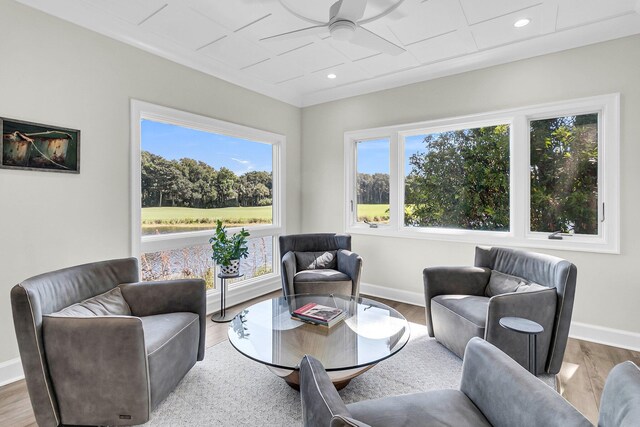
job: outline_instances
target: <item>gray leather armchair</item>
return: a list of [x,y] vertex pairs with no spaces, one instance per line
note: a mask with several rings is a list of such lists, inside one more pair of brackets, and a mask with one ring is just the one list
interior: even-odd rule
[[[468,342],[463,363],[462,379],[458,390],[438,390],[358,402],[345,405],[319,361],[306,355],[300,365],[300,388],[304,426],[309,427],[342,427],[349,426],[368,427],[393,427],[428,426],[475,427],[487,426],[510,427],[585,427],[593,425],[557,392],[536,378],[496,347],[477,337]],[[631,362],[625,362],[613,368],[606,382],[602,398],[598,427],[630,427],[640,425],[640,370]]]
[[286,298],[290,294],[303,293],[338,294],[359,296],[359,287],[362,268],[362,258],[355,253],[351,252],[351,235],[325,233],[280,236],[279,241],[282,266],[282,282],[283,294]]
[[577,269],[571,262],[553,256],[513,249],[495,247],[490,249],[476,247],[475,267],[443,267],[425,268],[423,272],[426,306],[426,322],[429,334],[461,358],[467,343],[474,336],[480,337],[495,345],[523,366],[528,366],[528,337],[501,327],[498,322],[502,317],[513,316],[532,320],[543,326],[544,332],[537,336],[537,372],[559,373],[567,341],[574,299]]
[[30,398],[38,425],[42,427],[66,425],[131,425],[147,422],[150,413],[173,389],[196,362],[204,358],[206,325],[206,304],[205,283],[201,280],[177,280],[162,282],[138,282],[138,263],[134,257],[87,264],[47,273],[26,280],[12,288],[11,299],[15,329]]

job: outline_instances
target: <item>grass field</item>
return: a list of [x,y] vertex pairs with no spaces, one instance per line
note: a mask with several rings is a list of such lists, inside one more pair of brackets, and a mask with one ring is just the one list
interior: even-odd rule
[[179,232],[215,229],[216,220],[220,218],[226,226],[239,226],[251,224],[272,224],[272,210],[270,205],[262,207],[238,207],[203,209],[176,207],[166,207],[142,208],[141,216],[142,222],[142,231],[143,235],[175,233]]
[[389,216],[389,204],[357,204],[357,213],[359,218],[366,218],[372,221],[379,221],[388,220]]
[[[141,214],[143,234],[160,234],[199,229],[208,229],[215,228],[216,219],[221,219],[227,226],[238,226],[250,224],[272,224],[272,206],[263,207],[237,207],[204,209],[177,207],[164,207],[142,208]],[[358,204],[358,216],[360,220],[366,219],[370,221],[379,222],[389,221],[389,206],[385,204]]]
[[202,219],[210,219],[213,223],[217,219],[237,219],[242,220],[259,219],[263,222],[270,222],[272,217],[272,210],[271,206],[263,206],[259,207],[237,207],[206,209],[202,209],[178,207],[164,207],[142,208],[142,223],[160,223],[173,220],[178,224],[182,219],[186,222]]

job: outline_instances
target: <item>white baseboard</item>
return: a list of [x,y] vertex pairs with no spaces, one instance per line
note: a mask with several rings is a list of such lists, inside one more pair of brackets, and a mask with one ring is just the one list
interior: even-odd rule
[[360,287],[360,293],[377,297],[424,307],[425,305],[425,298],[423,293],[409,291],[397,289],[361,282]]
[[[636,351],[640,351],[640,333],[636,333],[628,331],[616,329],[578,322],[571,322],[569,336],[573,338]],[[395,289],[368,283],[361,283],[361,293],[373,296],[425,307],[424,293]]]
[[[281,288],[281,280],[278,276],[272,279],[258,284],[248,284],[238,288],[228,291],[226,299],[226,308],[243,302],[263,295],[272,292]],[[221,297],[220,293],[216,293],[207,295],[207,314],[214,313],[220,311],[220,301]]]
[[579,322],[572,322],[571,325],[569,335],[572,338],[588,341],[611,346],[623,348],[635,351],[640,351],[640,333],[638,333]]
[[0,363],[0,387],[19,380],[23,379],[24,375],[22,366],[20,358],[16,358]]

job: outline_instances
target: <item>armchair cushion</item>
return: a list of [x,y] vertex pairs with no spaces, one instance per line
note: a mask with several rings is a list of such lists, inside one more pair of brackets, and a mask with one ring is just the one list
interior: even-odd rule
[[193,323],[197,323],[199,319],[197,314],[185,312],[179,312],[141,317],[144,334],[146,351],[150,355],[152,354],[178,334],[182,330],[189,327]]
[[323,252],[295,252],[297,271],[321,269],[335,269],[337,264],[336,259],[337,255],[337,251],[325,251]]
[[199,315],[200,321],[200,337],[198,349],[198,360],[204,360],[206,329],[206,291],[204,279],[179,279],[166,281],[146,282],[126,283],[119,285],[122,291],[123,296],[131,308],[132,315],[140,317],[178,312],[191,312]]
[[297,273],[294,278],[295,282],[295,293],[301,294],[310,293],[337,294],[350,295],[352,291],[352,281],[349,276],[339,271],[331,269],[318,269],[316,270],[305,270]]
[[75,317],[98,316],[116,315],[131,316],[131,309],[123,297],[120,288],[116,287],[108,291],[78,303],[69,306],[57,312],[50,314],[53,316],[70,316]]
[[511,292],[516,292],[519,287],[530,283],[520,277],[507,274],[494,270],[492,270],[488,285],[485,290],[485,296],[489,297]]
[[195,313],[185,312],[163,314],[141,317],[148,360],[150,391],[150,407],[154,408],[177,386],[180,381],[195,364],[197,359],[200,334],[199,316]]
[[485,337],[486,319],[490,298],[481,296],[463,295],[438,295],[431,300],[431,310],[433,321],[434,334],[437,340],[459,357],[463,356],[468,341],[473,337]]
[[492,270],[489,282],[485,290],[485,296],[489,297],[514,292],[529,292],[548,289],[549,288],[527,280],[520,277],[507,274],[494,270]]
[[463,317],[478,326],[484,328],[486,319],[486,315],[490,298],[486,297],[463,295],[440,295],[432,299],[432,303],[438,304],[446,308],[455,314]]
[[351,284],[351,279],[345,274],[339,271],[331,269],[322,269],[320,270],[306,270],[298,272],[295,276],[295,280],[297,283],[312,282],[320,282],[343,281],[347,281]]

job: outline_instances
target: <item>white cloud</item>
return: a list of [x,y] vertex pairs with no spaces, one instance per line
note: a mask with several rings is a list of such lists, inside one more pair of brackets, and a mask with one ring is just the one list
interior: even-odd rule
[[230,158],[233,160],[243,165],[249,165],[252,163],[248,160],[244,160],[235,158]]
[[236,171],[236,173],[240,174],[248,172],[255,170],[255,165],[250,161],[231,157],[232,160],[242,165],[244,169]]

